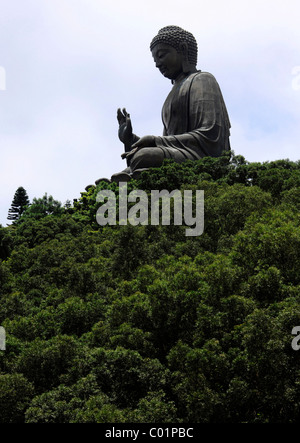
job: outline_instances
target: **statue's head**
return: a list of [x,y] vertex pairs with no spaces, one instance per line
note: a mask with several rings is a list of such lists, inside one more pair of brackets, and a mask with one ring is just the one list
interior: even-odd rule
[[177,26],[168,26],[161,29],[158,33],[152,40],[150,45],[150,49],[158,67],[157,59],[157,55],[160,48],[169,48],[172,53],[173,51],[175,57],[175,50],[177,55],[178,59],[182,66],[182,72],[187,72],[191,70],[195,69],[197,63],[198,49],[196,40],[193,35],[189,32]]

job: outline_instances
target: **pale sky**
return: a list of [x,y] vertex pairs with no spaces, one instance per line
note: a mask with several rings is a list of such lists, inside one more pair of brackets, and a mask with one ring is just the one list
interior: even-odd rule
[[138,135],[162,135],[161,108],[171,86],[170,81],[163,77],[155,67],[149,48],[150,42],[162,26],[178,25],[193,33],[199,45],[198,69],[212,73],[219,83],[226,103],[231,121],[231,145],[236,154],[243,155],[249,162],[261,162],[282,159],[299,160],[300,130],[300,0],[226,0],[183,0],[120,1],[86,0],[0,0],[0,147],[1,151],[0,174],[0,223],[6,227],[8,211],[17,187],[24,186],[30,199],[42,197],[45,193],[64,203],[79,197],[86,186],[101,177],[109,177],[126,166],[120,156],[124,147],[118,139],[116,112],[118,107],[126,107],[131,116],[134,132]]

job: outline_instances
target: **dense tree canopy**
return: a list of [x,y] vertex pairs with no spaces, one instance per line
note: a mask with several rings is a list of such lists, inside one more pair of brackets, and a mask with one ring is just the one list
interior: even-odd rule
[[292,348],[292,329],[300,324],[300,162],[285,160],[262,163],[249,163],[242,157],[231,153],[217,159],[209,158],[180,165],[167,161],[164,166],[142,174],[141,179],[128,183],[128,190],[203,190],[205,197],[205,221],[203,235],[187,238],[184,226],[118,225],[100,226],[96,220],[98,190],[108,189],[119,195],[118,185],[102,182],[84,192],[74,202],[63,207],[52,198],[36,199],[13,226],[0,229],[0,324],[6,330],[6,351],[0,351],[0,422],[5,423],[113,423],[118,422],[149,423],[239,423],[299,422],[300,412],[299,353]]

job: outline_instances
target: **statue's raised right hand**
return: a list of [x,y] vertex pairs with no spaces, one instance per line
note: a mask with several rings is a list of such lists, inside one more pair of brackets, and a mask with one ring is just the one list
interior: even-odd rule
[[126,110],[124,107],[122,111],[120,108],[117,111],[117,118],[119,123],[119,127],[118,134],[120,141],[124,143],[126,147],[130,147],[132,143],[133,139],[132,125],[131,122],[130,115]]

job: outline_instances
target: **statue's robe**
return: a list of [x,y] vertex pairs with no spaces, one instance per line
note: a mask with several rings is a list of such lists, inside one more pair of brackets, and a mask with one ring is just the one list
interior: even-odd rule
[[229,140],[230,132],[230,123],[227,111],[220,88],[214,76],[206,72],[197,71],[185,78],[177,80],[165,101],[162,111],[162,118],[164,129],[162,137],[155,137],[156,146],[163,150],[165,158],[172,158],[176,161],[180,162],[189,159],[196,160],[206,156],[219,157],[224,150],[230,150],[230,144]]
[[[127,162],[127,168],[121,173],[113,174],[114,180],[125,179],[123,172],[127,176],[137,171],[160,166],[167,157],[179,163],[188,160],[197,160],[206,156],[217,157],[230,148],[230,122],[227,111],[219,85],[212,74],[205,72],[198,71],[187,76],[183,73],[175,82],[162,108],[162,118],[164,129],[162,136],[154,137],[156,147],[146,147],[136,151]],[[131,143],[126,151],[131,149],[131,145],[140,138],[133,134]]]

